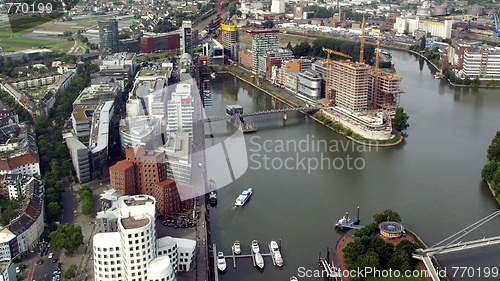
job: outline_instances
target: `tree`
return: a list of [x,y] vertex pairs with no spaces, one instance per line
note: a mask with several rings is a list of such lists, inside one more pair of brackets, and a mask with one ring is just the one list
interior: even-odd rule
[[500,162],[500,131],[499,131],[494,138],[488,148],[487,152],[488,160],[493,160],[499,162]]
[[289,41],[286,47],[288,50],[293,50],[293,46],[292,46],[290,41]]
[[76,277],[77,266],[75,264],[71,264],[68,268],[64,274],[64,279],[71,279]]
[[99,171],[96,171],[92,174],[92,178],[95,180],[100,180],[101,178],[102,177],[100,172]]
[[499,171],[500,171],[498,168],[498,163],[495,161],[492,160],[490,161],[484,165],[481,174],[483,179],[488,182],[492,182],[493,178],[493,176],[498,169]]
[[262,27],[265,28],[272,29],[275,25],[273,21],[269,20],[266,21],[262,23]]
[[237,7],[236,8],[237,3],[236,2],[232,2],[228,4],[229,17],[231,17],[236,13]]
[[422,37],[420,41],[420,46],[419,46],[421,50],[424,50],[426,46],[426,40],[425,36],[422,36]]
[[76,250],[77,250],[80,245],[83,245],[83,237],[82,230],[80,225],[66,224],[62,224],[54,231],[50,233],[51,245],[53,249],[57,251],[62,249],[66,249],[66,255],[70,255]]
[[47,207],[47,214],[50,218],[54,219],[58,219],[61,215],[62,213],[62,209],[61,205],[57,202],[50,202]]
[[396,109],[396,113],[394,119],[394,126],[396,130],[402,132],[400,131],[406,130],[409,126],[409,125],[408,121],[409,117],[401,106]]
[[398,213],[389,209],[388,209],[381,213],[373,215],[374,221],[374,222],[378,224],[385,221],[393,221],[400,222],[401,220],[401,219]]

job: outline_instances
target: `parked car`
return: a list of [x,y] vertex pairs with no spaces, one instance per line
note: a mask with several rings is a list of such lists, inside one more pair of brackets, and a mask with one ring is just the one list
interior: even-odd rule
[[53,253],[50,253],[48,256],[49,259],[52,259],[53,257]]

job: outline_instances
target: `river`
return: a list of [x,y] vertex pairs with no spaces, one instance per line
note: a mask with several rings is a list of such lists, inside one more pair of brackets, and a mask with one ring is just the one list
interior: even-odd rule
[[[248,118],[258,129],[257,133],[245,135],[248,157],[249,168],[243,176],[219,190],[219,201],[217,207],[211,210],[211,224],[212,240],[227,256],[235,239],[241,241],[243,254],[249,254],[251,240],[258,239],[262,250],[272,240],[281,240],[285,265],[282,269],[273,266],[270,258],[265,258],[266,264],[263,272],[254,268],[250,259],[238,259],[236,270],[229,259],[227,271],[220,275],[220,280],[262,281],[286,280],[292,275],[298,275],[298,268],[317,269],[317,258],[320,251],[324,257],[327,246],[332,250],[340,234],[334,230],[334,223],[347,211],[354,215],[358,205],[361,209],[361,224],[370,223],[374,214],[391,208],[400,214],[403,224],[416,232],[428,245],[432,245],[479,220],[498,209],[498,205],[481,179],[480,171],[486,160],[486,150],[494,135],[500,128],[500,90],[456,88],[441,80],[434,79],[431,68],[406,52],[393,51],[393,60],[398,74],[403,77],[401,103],[410,116],[407,137],[400,146],[385,148],[369,148],[355,144],[299,113],[288,113],[288,121],[283,121],[280,115],[267,115]],[[263,93],[231,76],[220,75],[211,82],[213,105],[206,109],[208,116],[223,116],[227,104],[241,104],[246,112],[268,109],[282,106]],[[448,276],[453,277],[452,266],[500,267],[500,247],[486,247],[479,250],[464,251],[439,256],[439,260],[447,268]],[[496,218],[487,225],[461,239],[463,241],[500,235],[500,218]],[[231,133],[224,121],[212,124],[216,143],[222,141]],[[255,193],[243,208],[234,208],[235,198],[247,187],[252,187]],[[481,278],[477,274],[472,278],[452,278],[452,280],[494,280]],[[322,278],[301,278],[301,280],[322,280]]]

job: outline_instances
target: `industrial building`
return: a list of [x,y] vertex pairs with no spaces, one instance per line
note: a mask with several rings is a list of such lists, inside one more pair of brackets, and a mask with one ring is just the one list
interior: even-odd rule
[[464,76],[471,78],[471,79],[476,78],[488,80],[500,79],[500,47],[481,47],[474,50],[469,51],[465,50],[463,57],[463,68],[460,73]]
[[429,33],[433,36],[435,36],[447,39],[451,39],[452,20],[437,21],[433,20],[422,19],[418,17],[397,17],[394,26],[394,28],[398,34],[414,34],[418,30],[423,31]]
[[260,65],[259,57],[265,56],[266,52],[279,48],[279,38],[278,36],[279,30],[275,29],[250,29],[246,31],[251,35],[252,39],[252,72],[257,74],[260,69],[264,69]]

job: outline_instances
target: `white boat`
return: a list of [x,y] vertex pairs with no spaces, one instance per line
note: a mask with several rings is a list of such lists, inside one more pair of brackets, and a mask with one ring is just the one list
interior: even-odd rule
[[223,271],[226,269],[226,261],[223,252],[218,252],[217,259],[217,266],[218,270]]
[[290,279],[290,281],[298,281],[298,278],[294,276],[291,276]]
[[276,241],[271,241],[270,243],[270,247],[271,253],[276,264],[276,265],[280,267],[283,266],[283,259],[280,252],[278,244]]
[[260,248],[258,244],[258,241],[257,240],[253,240],[252,242],[252,246],[251,246],[253,253],[257,254],[258,253],[260,252]]
[[213,72],[210,74],[212,79],[215,79],[216,78],[216,74],[217,73]]
[[241,246],[239,241],[237,239],[233,244],[233,246],[232,246],[234,254],[240,254],[241,252]]
[[261,254],[260,253],[256,253],[255,256],[256,265],[261,269],[264,267],[264,260]]
[[237,198],[235,204],[235,206],[243,206],[248,200],[252,195],[253,191],[252,192],[252,188],[248,188],[248,189],[243,191]]
[[277,266],[281,267],[282,265],[283,267],[283,259],[280,253],[278,252],[274,253],[273,254],[274,260]]

